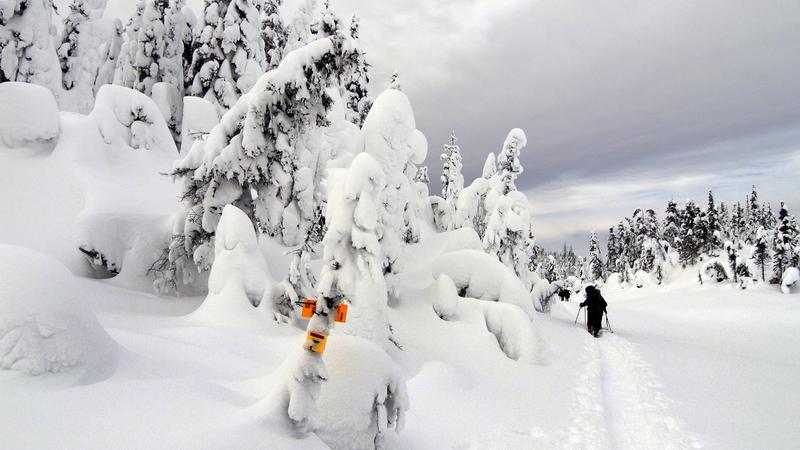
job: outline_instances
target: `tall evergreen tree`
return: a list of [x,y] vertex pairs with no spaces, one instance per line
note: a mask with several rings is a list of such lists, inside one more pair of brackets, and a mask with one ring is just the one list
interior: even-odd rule
[[442,188],[442,196],[451,206],[451,212],[455,215],[456,202],[459,194],[464,186],[464,179],[462,173],[462,158],[459,145],[457,143],[458,139],[452,130],[448,143],[444,145],[444,151],[440,157],[442,164],[442,172],[441,176]]
[[670,200],[666,206],[663,230],[663,237],[669,244],[672,248],[677,248],[677,240],[680,234],[681,222],[680,212],[679,211],[677,205],[674,201]]
[[782,201],[778,216],[778,227],[774,233],[773,244],[773,274],[772,283],[780,283],[784,270],[791,266],[798,234],[797,224],[794,217],[789,214],[788,210]]
[[236,103],[236,108],[225,115],[202,145],[195,145],[186,157],[176,162],[172,174],[183,181],[183,210],[176,229],[181,230],[173,239],[169,252],[168,264],[161,264],[164,284],[168,285],[194,271],[208,269],[212,261],[211,245],[222,208],[227,204],[233,204],[255,219],[261,231],[276,237],[289,246],[312,246],[321,240],[321,184],[326,158],[319,150],[303,144],[302,136],[316,126],[327,124],[327,116],[334,103],[328,91],[348,68],[353,43],[343,36],[335,36],[305,47],[296,59],[285,59],[281,66],[283,70],[272,71],[259,80],[258,90]]
[[695,264],[702,250],[702,243],[701,236],[698,232],[701,218],[701,211],[692,199],[686,201],[686,204],[681,215],[681,223],[678,246],[681,263],[685,266]]
[[609,274],[617,270],[618,248],[618,239],[613,226],[609,228],[607,246],[607,250],[606,269]]
[[757,231],[754,244],[753,259],[757,267],[759,268],[762,281],[766,281],[766,266],[770,258],[769,250],[770,234],[762,225]]
[[[351,122],[361,127],[369,112],[374,101],[370,96],[368,90],[370,65],[367,61],[365,52],[359,49],[356,52],[356,61],[354,65],[355,69],[348,74],[342,81],[343,95],[343,99],[346,106],[346,118]],[[354,15],[351,20],[350,31],[350,36],[357,42],[359,42],[359,21],[358,17]]]
[[207,99],[222,113],[232,107],[239,97],[250,90],[263,71],[265,60],[264,42],[260,35],[259,13],[254,0],[205,0],[202,28],[195,42],[191,62],[186,77],[189,84],[189,94]]
[[721,235],[722,237],[722,228],[720,220],[720,213],[716,207],[713,192],[709,190],[708,195],[708,201],[706,209],[706,217],[707,235],[705,252],[710,255],[722,246]]

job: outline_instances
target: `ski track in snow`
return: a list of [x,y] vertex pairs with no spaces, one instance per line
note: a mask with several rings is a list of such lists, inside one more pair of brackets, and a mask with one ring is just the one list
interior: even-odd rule
[[684,429],[681,421],[670,413],[670,401],[660,391],[661,386],[648,365],[639,355],[634,345],[623,339],[607,333],[600,340],[587,335],[584,339],[585,350],[581,363],[583,368],[576,382],[572,421],[565,432],[566,436],[561,441],[565,449],[688,449],[703,448],[699,441]]

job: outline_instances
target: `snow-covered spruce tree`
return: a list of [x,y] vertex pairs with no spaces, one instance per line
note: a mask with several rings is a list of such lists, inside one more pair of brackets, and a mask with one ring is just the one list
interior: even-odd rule
[[[499,260],[512,269],[529,290],[532,284],[528,264],[527,248],[529,236],[530,220],[528,201],[524,194],[516,190],[515,181],[523,169],[519,161],[520,150],[527,144],[525,133],[517,128],[511,130],[506,138],[498,160],[498,172],[495,177],[492,190],[496,191],[497,199],[486,203],[484,209],[491,212],[488,217],[482,243],[486,251],[497,256]],[[484,201],[489,200],[488,192],[484,197]]]
[[121,86],[132,87],[138,78],[138,73],[135,67],[136,57],[138,50],[138,36],[143,24],[143,17],[146,6],[145,0],[138,0],[135,11],[126,24],[124,29],[123,40],[115,68],[113,83]]
[[261,231],[276,237],[286,246],[306,245],[320,236],[321,183],[327,156],[318,149],[306,145],[303,136],[314,128],[328,124],[326,117],[335,102],[331,88],[342,73],[349,70],[355,42],[341,35],[315,41],[286,56],[277,69],[262,76],[253,90],[241,98],[204,140],[196,143],[185,157],[174,164],[172,175],[183,182],[183,207],[178,217],[166,264],[162,263],[164,275],[157,281],[157,285],[174,287],[179,279],[191,278],[193,272],[209,270],[213,257],[213,236],[223,208],[226,204],[234,204],[254,219]]
[[783,274],[786,269],[792,266],[792,260],[795,253],[794,249],[798,235],[798,231],[796,222],[793,216],[789,214],[785,204],[782,201],[778,216],[778,226],[773,236],[773,256],[772,260],[773,276],[770,283],[780,283]]
[[62,86],[69,94],[61,95],[61,108],[86,113],[94,106],[94,86],[101,63],[101,43],[108,41],[109,36],[105,36],[96,25],[103,13],[106,5],[106,0],[72,0],[69,6],[70,12],[65,20],[64,26],[57,52],[62,73]]
[[387,186],[382,195],[382,199],[385,209],[383,221],[386,225],[386,231],[381,238],[387,273],[396,273],[403,243],[417,242],[419,238],[419,230],[416,214],[416,194],[413,188],[413,180],[417,170],[416,165],[423,162],[427,153],[427,142],[425,137],[416,127],[413,110],[405,94],[397,90],[388,89],[379,95],[362,127],[364,142],[364,151],[370,154],[380,163],[387,178]]
[[607,245],[606,260],[606,270],[608,273],[612,273],[616,271],[617,266],[618,252],[618,239],[613,226],[609,228]]
[[313,21],[313,16],[314,12],[317,8],[318,0],[301,0],[299,5],[286,28],[287,32],[287,37],[284,50],[285,54],[290,52],[305,45],[312,40],[311,35],[311,25]]
[[132,22],[133,29],[126,33],[125,37],[126,41],[122,50],[125,54],[122,58],[123,63],[118,68],[119,73],[115,78],[115,83],[138,90],[146,95],[151,95],[153,84],[160,81],[159,66],[164,52],[166,36],[166,25],[165,14],[170,2],[166,0],[147,0],[138,4],[136,14],[133,19],[136,23]]
[[590,277],[590,281],[602,283],[605,279],[604,272],[604,266],[600,249],[596,233],[592,232],[589,245],[588,268],[588,276]]
[[185,79],[189,85],[188,94],[203,97],[214,105],[222,113],[232,107],[239,97],[250,90],[262,73],[265,59],[264,42],[260,35],[259,11],[256,7],[256,0],[205,0],[204,14],[200,32],[195,41],[191,62]]
[[93,89],[95,94],[99,91],[100,87],[107,84],[113,84],[118,61],[124,40],[124,27],[119,19],[113,20],[113,31],[109,39],[100,46],[99,55],[99,66]]
[[[368,153],[360,153],[354,159],[344,178],[332,189],[328,211],[328,230],[323,241],[325,262],[321,274],[318,289],[319,293],[316,310],[307,327],[308,332],[327,335],[332,331],[335,309],[345,301],[349,302],[354,312],[344,328],[346,332],[372,341],[383,347],[387,346],[390,331],[385,313],[387,305],[387,292],[382,251],[379,237],[383,231],[380,214],[382,196],[386,186],[386,180],[380,163]],[[309,339],[304,345],[306,350],[300,358],[288,386],[289,393],[288,414],[291,421],[302,431],[310,431],[310,421],[316,411],[316,402],[322,384],[329,378],[321,353],[311,351],[313,344]],[[374,414],[376,422],[374,443],[377,449],[381,446],[384,431],[393,427],[398,431],[402,430],[403,419],[408,403],[404,382],[398,379],[386,386],[385,398],[376,398]]]
[[261,12],[261,36],[264,43],[265,54],[264,69],[267,71],[276,68],[279,64],[283,57],[287,39],[287,30],[280,16],[280,9],[282,0],[264,0]]
[[[365,52],[359,49],[357,57],[358,61],[355,65],[355,70],[351,71],[349,76],[342,80],[342,86],[344,90],[343,95],[347,109],[346,116],[349,121],[361,127],[374,101],[368,91],[370,65],[367,61]],[[359,21],[358,17],[354,15],[351,20],[350,30],[350,34],[352,38],[358,41],[359,37]]]
[[761,227],[768,228],[767,210],[759,203],[757,190],[754,184],[749,198],[747,224],[747,234],[746,238],[748,243],[754,243],[756,239],[756,235],[759,228]]
[[754,262],[760,273],[760,277],[762,281],[766,281],[766,268],[767,264],[770,259],[770,232],[766,230],[763,226],[760,226],[756,233],[754,245],[753,258]]
[[501,185],[501,193],[506,194],[512,191],[516,191],[515,179],[523,172],[523,168],[520,162],[519,157],[521,149],[526,146],[527,140],[524,132],[521,129],[517,128],[510,131],[503,145],[503,148],[497,158],[497,162],[499,177]]
[[[460,148],[457,143],[457,139],[454,131],[452,131],[448,143],[444,145],[444,151],[440,157],[442,164],[442,172],[441,176],[442,188],[442,197],[446,202],[450,210],[451,217],[455,217],[457,213],[457,200],[460,193],[464,186],[464,179],[462,173],[462,158]],[[450,229],[454,228],[452,222],[448,227]]]
[[738,201],[733,210],[732,216],[731,229],[732,229],[731,236],[734,239],[746,239],[747,223],[747,215],[744,209]]
[[720,213],[716,207],[713,192],[709,190],[708,195],[708,201],[706,209],[706,220],[708,236],[706,242],[705,253],[711,255],[715,254],[717,250],[721,248],[722,244],[722,225],[720,219]]
[[720,234],[719,245],[720,249],[722,246],[722,242],[729,238],[731,232],[730,227],[731,221],[730,212],[727,206],[724,202],[721,202],[718,212]]
[[678,248],[681,262],[684,266],[696,264],[702,250],[703,244],[699,232],[700,210],[692,199],[687,200],[683,211],[681,215],[681,222]]
[[7,0],[0,3],[0,82],[11,81],[32,83],[48,87],[58,99],[61,88],[61,73],[55,47],[55,28],[52,21],[53,11],[52,0]]
[[663,238],[672,248],[677,248],[677,244],[676,241],[680,233],[681,225],[681,220],[680,213],[675,202],[670,200],[666,206],[663,230]]

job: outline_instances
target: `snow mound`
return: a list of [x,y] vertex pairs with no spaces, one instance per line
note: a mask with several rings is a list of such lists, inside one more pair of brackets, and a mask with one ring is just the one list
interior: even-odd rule
[[460,250],[483,250],[483,249],[480,239],[474,229],[467,227],[440,234],[439,237],[444,240],[444,253],[454,252]]
[[451,278],[445,274],[441,274],[438,278],[435,285],[435,294],[432,300],[433,307],[438,316],[444,320],[449,320],[455,316],[458,306],[458,293],[455,285]]
[[53,259],[42,254],[16,246],[0,245],[0,368],[22,371],[32,375],[55,373],[78,366],[85,366],[84,383],[106,378],[115,370],[119,354],[119,347],[100,325],[92,312],[76,301],[78,294],[73,277],[65,267]]
[[272,290],[272,283],[266,262],[260,250],[252,223],[244,212],[232,205],[226,205],[217,229],[214,250],[214,262],[208,280],[208,296],[199,308],[190,315],[192,319],[208,324],[240,329],[245,328],[256,331],[263,329],[272,322],[271,302],[267,302],[260,308],[265,293],[269,294]]
[[366,119],[362,128],[364,139],[364,150],[373,156],[388,173],[403,173],[407,161],[423,161],[427,152],[427,143],[423,135],[416,129],[414,116],[412,107],[406,95],[399,90],[389,89],[380,94],[373,105]]
[[519,278],[509,269],[495,258],[481,251],[475,250],[461,250],[441,255],[433,260],[431,267],[434,278],[439,278],[441,274],[446,274],[451,278],[459,290],[465,296],[485,300],[502,302],[516,305],[532,317],[533,313],[533,305],[530,295]]
[[47,88],[35,84],[16,82],[0,83],[0,139],[0,144],[10,147],[19,147],[34,143],[40,143],[53,144],[57,139],[60,132],[60,122],[58,109],[55,98]]
[[121,142],[133,148],[151,150],[169,151],[173,155],[177,155],[174,141],[165,121],[161,111],[154,101],[140,92],[125,87],[114,85],[103,85],[98,92],[94,107],[90,115],[98,124],[99,129],[105,143],[110,144],[117,144]]
[[317,435],[332,448],[343,449],[381,448],[387,429],[394,428],[399,433],[404,427],[404,413],[408,408],[409,401],[404,380],[398,376],[400,370],[388,355],[377,345],[365,339],[337,333],[332,335],[323,358],[329,378],[322,384],[312,425]]
[[791,287],[797,284],[798,281],[800,281],[800,269],[792,267],[786,269],[782,275],[781,290],[785,294],[789,294],[791,291]]

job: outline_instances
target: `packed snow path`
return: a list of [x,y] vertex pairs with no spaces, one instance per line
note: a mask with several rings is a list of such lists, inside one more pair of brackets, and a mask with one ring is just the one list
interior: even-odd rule
[[587,334],[584,339],[583,371],[579,374],[575,388],[574,410],[565,441],[564,448],[673,449],[700,448],[699,442],[683,429],[681,422],[669,412],[669,400],[659,391],[660,386],[646,362],[640,357],[632,344],[610,333],[605,333],[602,338],[596,339]]

